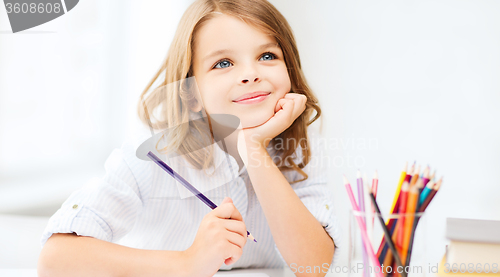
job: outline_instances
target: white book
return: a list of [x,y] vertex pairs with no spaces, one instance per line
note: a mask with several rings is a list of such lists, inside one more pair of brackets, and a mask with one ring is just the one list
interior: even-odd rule
[[446,258],[446,262],[450,264],[480,264],[484,265],[487,264],[492,265],[495,263],[500,264],[500,221],[470,219],[448,218],[446,228],[446,236],[450,241],[447,252]]

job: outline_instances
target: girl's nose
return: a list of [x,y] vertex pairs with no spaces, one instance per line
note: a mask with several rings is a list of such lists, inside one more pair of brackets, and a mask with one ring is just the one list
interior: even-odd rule
[[[249,81],[249,79],[251,80],[251,78],[249,78],[245,78],[247,79],[243,79],[242,82],[243,83],[248,83]],[[254,77],[256,78],[253,78],[253,82],[258,82],[260,79],[258,77]]]
[[244,84],[254,82],[258,82],[260,81],[260,77],[258,72],[256,68],[253,66],[250,65],[246,67],[241,78],[241,83]]

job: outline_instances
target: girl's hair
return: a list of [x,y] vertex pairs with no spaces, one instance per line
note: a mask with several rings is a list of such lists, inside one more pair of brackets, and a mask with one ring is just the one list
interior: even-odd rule
[[[297,46],[290,26],[281,13],[270,3],[265,0],[198,0],[191,4],[181,19],[165,61],[142,93],[138,108],[139,117],[142,122],[154,129],[159,130],[169,128],[168,146],[162,149],[166,151],[175,150],[181,152],[192,165],[199,169],[205,169],[212,164],[213,149],[204,146],[210,144],[202,140],[203,136],[210,138],[210,130],[200,124],[200,120],[190,121],[190,107],[194,99],[198,97],[191,87],[192,72],[193,50],[195,36],[200,27],[208,21],[221,13],[238,18],[275,38],[282,50],[291,83],[291,92],[304,94],[307,98],[305,111],[296,119],[290,127],[271,140],[270,144],[275,145],[279,143],[288,147],[276,151],[278,159],[277,165],[281,171],[294,170],[298,171],[304,178],[295,182],[307,179],[307,175],[302,169],[310,162],[311,154],[307,138],[307,126],[320,117],[321,111],[317,99],[308,85],[302,70]],[[302,159],[297,166],[292,158],[299,144],[302,149]],[[163,73],[164,78],[161,84],[153,91],[147,95],[147,93]],[[310,119],[314,111],[316,111],[314,118]]]

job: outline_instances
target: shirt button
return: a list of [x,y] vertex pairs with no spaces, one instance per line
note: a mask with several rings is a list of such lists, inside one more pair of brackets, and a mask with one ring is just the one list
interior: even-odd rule
[[325,205],[326,209],[329,210],[329,206],[327,205]]
[[77,209],[78,207],[78,205],[76,204],[72,206],[73,209]]

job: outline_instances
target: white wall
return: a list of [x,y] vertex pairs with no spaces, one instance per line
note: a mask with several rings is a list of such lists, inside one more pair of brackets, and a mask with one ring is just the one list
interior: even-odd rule
[[[444,226],[446,217],[464,217],[500,219],[500,205],[496,198],[500,192],[495,170],[500,167],[500,132],[494,120],[499,118],[500,90],[500,2],[483,0],[457,1],[307,1],[271,0],[289,21],[296,35],[305,73],[323,108],[323,126],[333,148],[329,154],[332,158],[331,184],[336,196],[336,208],[347,238],[347,214],[350,207],[340,177],[345,174],[354,182],[356,168],[363,169],[370,177],[376,168],[380,174],[379,201],[383,210],[388,211],[400,171],[405,161],[431,166],[444,180],[443,187],[428,210],[428,251],[433,262],[444,254]],[[0,213],[34,213],[41,206],[48,206],[51,212],[73,190],[92,178],[102,175],[104,161],[114,147],[119,147],[124,138],[136,130],[135,106],[138,96],[163,60],[181,14],[191,1],[126,1],[104,2],[84,0],[66,15],[22,34],[8,34],[10,29],[3,6],[0,7],[0,195]]]
[[[295,32],[306,76],[319,98],[324,112],[324,126],[327,137],[340,144],[337,148],[332,142],[331,157],[337,157],[332,167],[331,179],[337,198],[337,214],[341,217],[347,236],[347,211],[350,207],[341,177],[345,173],[354,184],[357,167],[366,172],[370,178],[376,168],[380,176],[378,199],[382,209],[388,212],[398,179],[405,160],[436,169],[439,177],[444,176],[443,187],[429,207],[427,215],[427,251],[431,262],[439,261],[445,250],[445,217],[458,217],[500,220],[500,183],[497,178],[500,165],[500,130],[498,123],[500,116],[500,27],[500,1],[358,1],[307,1],[307,6],[303,1],[273,0],[277,8],[285,15]],[[363,149],[363,142],[367,142],[367,147]]]

